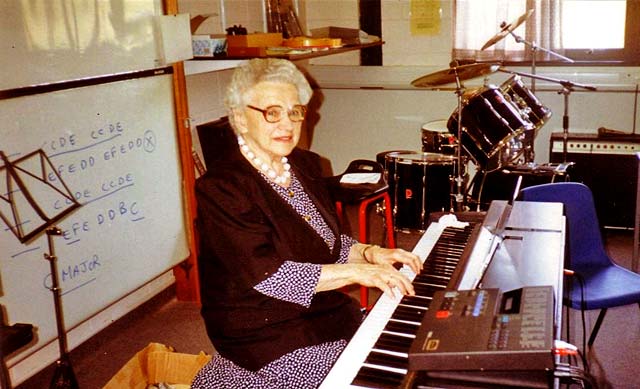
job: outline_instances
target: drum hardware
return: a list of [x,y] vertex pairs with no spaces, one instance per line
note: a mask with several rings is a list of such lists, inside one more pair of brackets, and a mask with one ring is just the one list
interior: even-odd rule
[[469,195],[476,203],[476,211],[481,212],[484,206],[490,204],[492,200],[513,200],[519,192],[520,187],[524,187],[546,183],[551,183],[559,180],[566,181],[570,180],[569,170],[574,164],[573,162],[567,163],[550,163],[540,164],[533,162],[529,163],[506,165],[500,169],[491,172],[483,171],[478,171],[472,181],[472,189]]
[[[464,89],[462,81],[490,74],[498,70],[500,66],[498,64],[486,63],[473,64],[454,66],[443,70],[426,75],[412,81],[411,84],[416,87],[432,87],[451,83],[455,82],[459,116],[456,135],[459,143],[461,143],[463,128],[463,116],[462,97],[464,93]],[[460,145],[456,151],[455,181],[456,191],[454,196],[455,200],[455,209],[453,206],[451,210],[463,211],[466,190],[462,190],[465,180],[463,173],[462,151]]]
[[[533,14],[534,10],[531,9],[527,11],[513,22],[508,24],[504,20],[500,25],[501,30],[496,35],[490,39],[482,46],[481,50],[485,50],[501,40],[508,35],[511,35],[517,43],[523,43],[531,49],[532,55],[531,65],[532,69],[531,73],[536,75],[536,63],[537,51],[541,50],[548,54],[555,56],[567,62],[573,63],[575,61],[551,50],[539,46],[534,42],[528,41],[513,32],[516,29],[521,25]],[[531,80],[531,89],[535,94],[535,78]]]
[[[541,50],[548,54],[552,55],[567,62],[573,63],[575,61],[551,50],[541,47],[534,42],[530,42],[513,32],[521,25],[533,14],[534,10],[530,9],[520,16],[514,22],[507,24],[504,20],[500,25],[501,30],[496,35],[490,39],[482,46],[481,50],[485,50],[501,40],[508,35],[511,35],[517,43],[522,43],[527,47],[529,47],[532,53],[531,66],[531,74],[536,75],[536,62],[537,52]],[[535,95],[536,89],[535,81],[536,77],[531,77],[531,90],[533,95]],[[533,142],[528,145],[532,156],[534,152]]]
[[591,91],[595,91],[598,89],[593,86],[577,83],[571,81],[558,79],[544,76],[513,71],[505,69],[501,67],[498,70],[505,73],[538,79],[556,83],[563,87],[557,92],[564,96],[563,132],[563,162],[567,162],[566,158],[567,154],[567,146],[569,130],[569,113],[568,109],[569,105],[569,96],[576,86],[577,87]]

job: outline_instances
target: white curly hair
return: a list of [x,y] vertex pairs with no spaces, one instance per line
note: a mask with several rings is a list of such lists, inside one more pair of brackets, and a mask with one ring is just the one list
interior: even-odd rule
[[275,82],[291,84],[296,87],[301,104],[306,105],[310,101],[313,91],[308,81],[302,72],[291,62],[284,59],[268,58],[266,59],[252,59],[235,69],[230,82],[227,88],[224,103],[228,113],[229,122],[234,130],[237,131],[234,116],[234,112],[241,112],[247,104],[246,100],[252,89],[258,84],[262,82]]

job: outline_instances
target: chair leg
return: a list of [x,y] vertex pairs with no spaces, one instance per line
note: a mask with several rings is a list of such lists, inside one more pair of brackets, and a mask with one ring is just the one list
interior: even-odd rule
[[[392,249],[396,247],[391,209],[389,194],[385,192],[382,196],[378,196],[361,202],[359,209],[359,241],[365,244],[368,240],[368,210],[370,204],[375,203],[381,199],[384,201],[385,209],[385,226],[387,238],[387,247]],[[370,309],[369,304],[369,290],[367,287],[361,286],[360,297],[361,308],[367,311]]]
[[[359,241],[362,243],[366,243],[368,234],[367,213],[369,202],[364,200],[360,205],[359,210]],[[370,308],[369,305],[369,289],[365,286],[360,286],[360,304],[363,311],[368,312]]]
[[385,210],[385,220],[386,232],[387,236],[388,248],[396,248],[395,236],[394,233],[395,233],[393,223],[393,218],[391,206],[391,202],[389,194],[385,193],[383,197]]
[[343,223],[343,211],[342,202],[338,201],[336,201],[335,204],[337,216],[340,223]]
[[590,336],[588,341],[588,345],[590,348],[593,344],[607,311],[607,308],[603,308],[600,312]]

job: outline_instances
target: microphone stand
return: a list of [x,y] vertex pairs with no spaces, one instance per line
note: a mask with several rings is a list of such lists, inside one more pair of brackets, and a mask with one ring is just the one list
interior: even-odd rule
[[[516,43],[522,43],[529,47],[532,53],[531,71],[534,76],[536,73],[536,63],[537,51],[541,50],[548,54],[550,54],[570,63],[574,63],[575,61],[551,50],[538,46],[535,42],[531,42],[526,40],[512,31],[511,30],[507,30],[510,35],[515,39]],[[532,78],[531,83],[531,90],[535,95],[535,78]],[[506,22],[502,22],[501,27],[506,26]]]

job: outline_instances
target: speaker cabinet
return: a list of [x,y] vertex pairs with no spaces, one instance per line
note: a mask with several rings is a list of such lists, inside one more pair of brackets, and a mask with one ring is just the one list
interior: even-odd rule
[[[568,134],[567,143],[566,162],[576,163],[571,170],[570,181],[581,182],[588,186],[592,191],[600,223],[604,227],[633,228],[635,220],[636,196],[638,176],[638,158],[640,151],[640,138],[632,136],[599,136],[595,134]],[[564,145],[562,133],[553,133],[550,142],[550,161],[558,163],[564,162]]]

